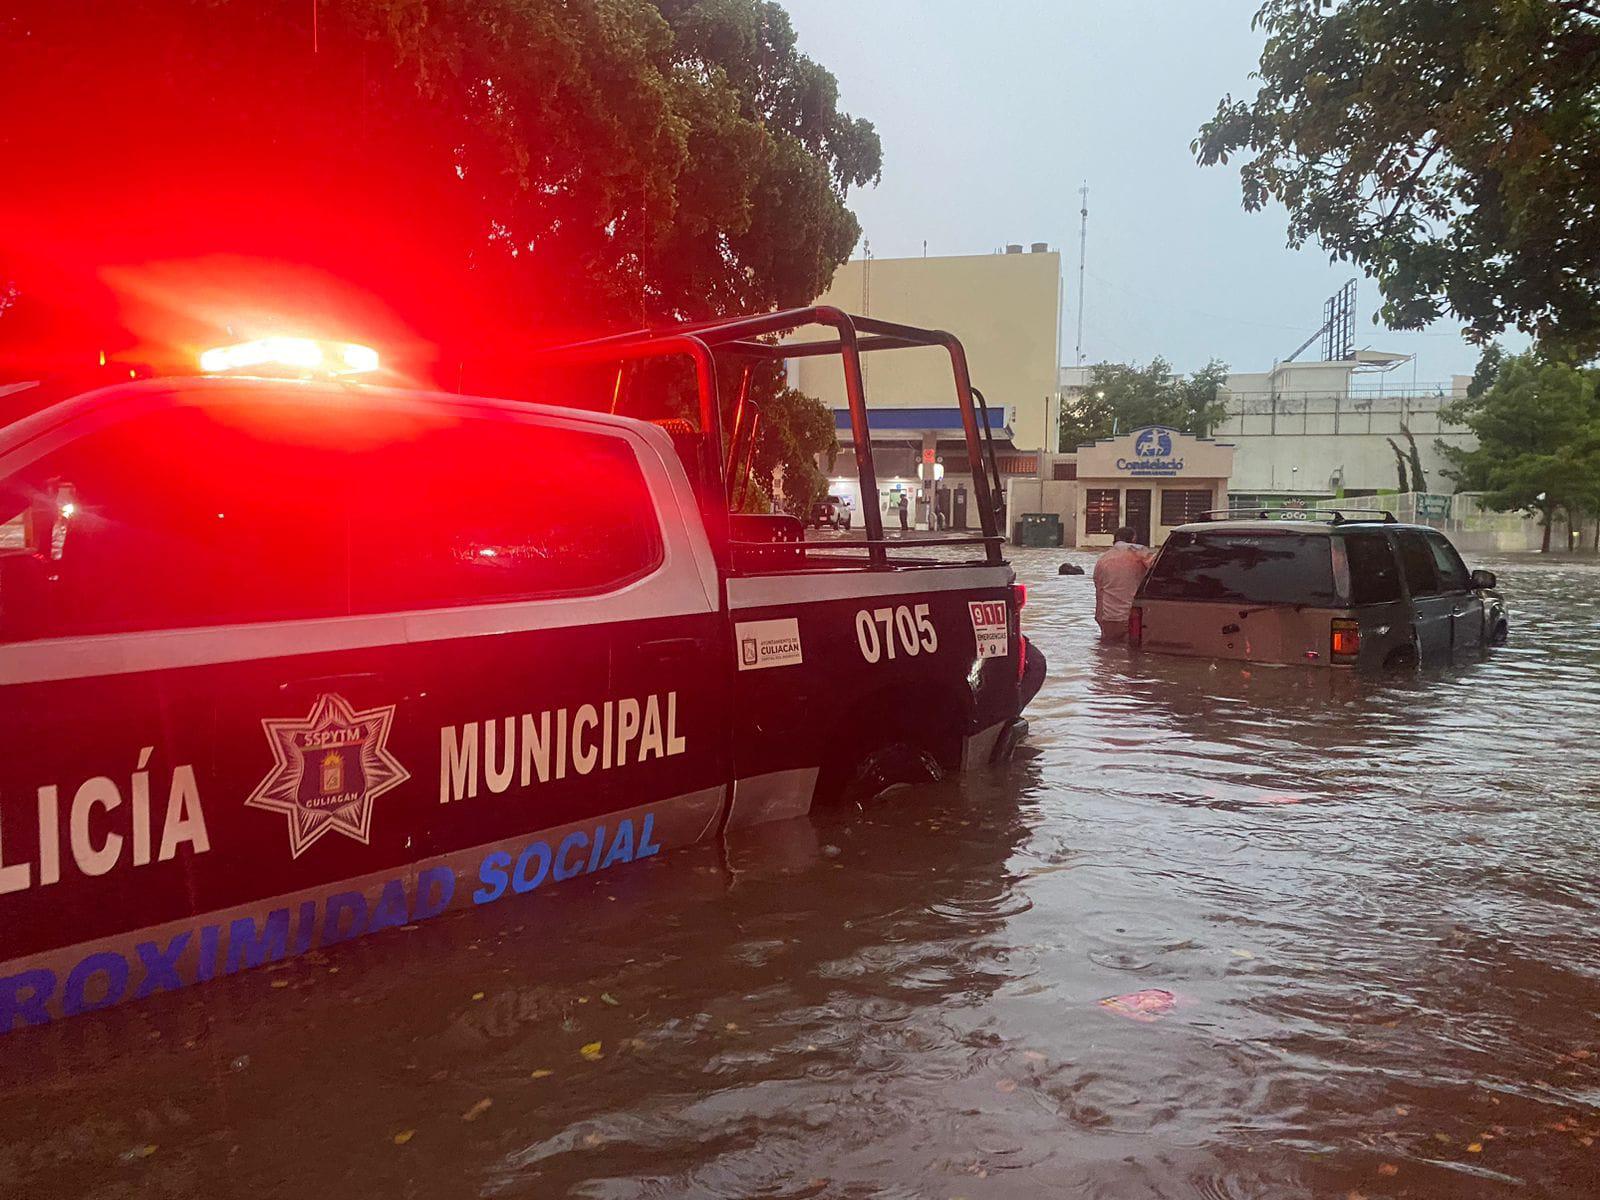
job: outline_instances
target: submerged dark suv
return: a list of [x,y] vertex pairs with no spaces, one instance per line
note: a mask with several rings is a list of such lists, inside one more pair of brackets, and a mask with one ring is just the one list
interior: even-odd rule
[[1185,655],[1290,664],[1391,667],[1447,659],[1456,649],[1501,645],[1508,635],[1508,620],[1491,571],[1469,570],[1444,534],[1425,526],[1399,524],[1391,514],[1278,513],[1268,510],[1185,525],[1171,532],[1138,592],[1130,618],[1130,642],[1150,650]]

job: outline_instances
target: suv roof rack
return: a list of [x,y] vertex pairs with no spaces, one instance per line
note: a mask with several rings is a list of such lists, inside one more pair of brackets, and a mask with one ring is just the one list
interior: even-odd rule
[[1377,519],[1386,524],[1398,523],[1394,514],[1390,510],[1374,509],[1301,509],[1280,507],[1255,509],[1221,509],[1207,510],[1199,515],[1202,521],[1230,520],[1303,520],[1326,519],[1334,526],[1353,521]]

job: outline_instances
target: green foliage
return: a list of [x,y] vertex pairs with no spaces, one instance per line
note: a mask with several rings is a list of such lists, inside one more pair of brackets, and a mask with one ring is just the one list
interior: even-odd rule
[[1490,384],[1477,396],[1469,396],[1441,410],[1443,420],[1465,424],[1477,436],[1478,445],[1471,449],[1440,445],[1453,467],[1447,472],[1464,490],[1483,491],[1486,505],[1503,511],[1518,510],[1541,517],[1547,550],[1553,514],[1563,510],[1571,521],[1578,514],[1600,511],[1600,372],[1536,352],[1502,358]]
[[[781,478],[781,509],[793,515],[805,517],[814,501],[827,493],[827,477],[815,466],[816,455],[824,455],[830,466],[838,449],[833,414],[823,404],[785,385],[780,367],[766,364],[752,371],[751,398],[759,405],[762,416],[750,475],[762,499],[759,504],[746,503],[746,511],[770,511]],[[726,396],[737,397],[736,387],[726,386],[722,389]],[[731,414],[724,426],[731,431]]]
[[1381,316],[1392,328],[1417,329],[1449,310],[1467,322],[1469,336],[1486,341],[1511,324],[1583,359],[1600,349],[1600,228],[1594,217],[1600,196],[1600,4],[1587,0],[1344,0],[1336,5],[1298,0],[1264,0],[1254,21],[1266,34],[1253,101],[1223,99],[1192,147],[1202,164],[1224,163],[1239,153],[1245,207],[1255,212],[1275,198],[1288,209],[1291,246],[1315,238],[1336,258],[1357,262],[1377,278],[1384,298]]
[[[529,345],[573,335],[808,303],[823,290],[860,235],[845,195],[878,179],[882,153],[872,125],[841,111],[835,77],[801,53],[784,9],[766,0],[167,0],[12,0],[0,15],[0,154],[7,180],[0,202],[0,276],[76,303],[102,284],[108,266],[231,254],[312,265],[376,296],[431,346],[447,384],[516,395]],[[821,404],[773,385],[767,397],[773,453],[802,481],[834,436]],[[218,336],[185,328],[175,342]]]
[[1405,422],[1400,422],[1400,429],[1408,445],[1407,457],[1411,471],[1411,490],[1415,492],[1428,492],[1428,483],[1416,439]]
[[1407,471],[1408,460],[1406,455],[1400,448],[1393,438],[1385,437],[1395,457],[1399,493],[1404,493],[1415,490],[1408,482]]
[[1192,377],[1176,376],[1167,361],[1158,356],[1145,366],[1105,363],[1091,367],[1089,382],[1082,393],[1062,404],[1060,445],[1068,452],[1080,444],[1148,425],[1167,425],[1188,433],[1206,435],[1225,416],[1225,406],[1218,398],[1218,389],[1228,375],[1228,366],[1214,359]]

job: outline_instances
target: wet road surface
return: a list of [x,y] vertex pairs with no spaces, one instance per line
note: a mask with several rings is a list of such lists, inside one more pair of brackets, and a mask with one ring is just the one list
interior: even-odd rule
[[[1009,767],[891,796],[869,810],[786,824],[728,852],[687,851],[549,894],[541,893],[0,1041],[0,1196],[591,1197],[1600,1196],[1600,924],[1595,897],[1600,820],[1600,569],[1589,563],[1494,562],[1512,611],[1512,644],[1491,657],[1420,677],[1373,683],[1343,675],[1143,657],[1095,643],[1090,581],[1054,573],[1073,552],[1014,551],[1030,594],[1025,626],[1052,662],[1026,747]],[[1138,1018],[1099,1001],[1148,989],[1172,993]]]

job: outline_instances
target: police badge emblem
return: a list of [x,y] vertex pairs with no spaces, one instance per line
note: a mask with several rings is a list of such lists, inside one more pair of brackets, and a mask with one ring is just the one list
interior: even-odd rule
[[306,719],[263,719],[262,725],[274,753],[275,765],[245,802],[246,806],[286,815],[291,853],[296,859],[330,829],[368,845],[374,799],[409,779],[409,774],[385,748],[396,706],[392,705],[358,712],[338,694],[322,694]]

